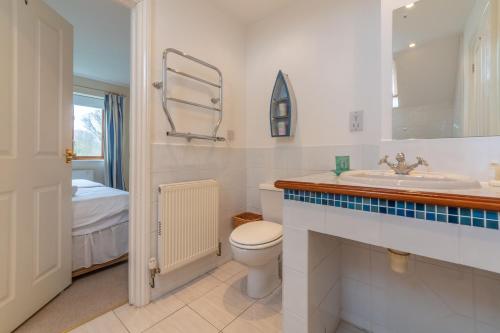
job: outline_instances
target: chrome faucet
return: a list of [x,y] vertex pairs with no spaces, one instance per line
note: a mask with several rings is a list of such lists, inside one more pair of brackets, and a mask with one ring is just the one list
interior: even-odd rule
[[385,164],[389,166],[396,174],[401,175],[409,175],[409,173],[421,165],[428,166],[428,163],[424,159],[420,157],[416,157],[417,161],[416,163],[409,165],[406,162],[406,158],[404,153],[401,152],[396,155],[396,163],[389,162],[388,159],[389,156],[387,155],[379,161],[379,165]]

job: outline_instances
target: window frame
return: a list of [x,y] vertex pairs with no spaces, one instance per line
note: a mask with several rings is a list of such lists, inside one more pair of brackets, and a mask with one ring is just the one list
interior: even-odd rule
[[392,75],[392,108],[397,110],[400,106],[399,99],[398,80],[396,62],[393,58]]
[[[86,156],[74,155],[73,160],[88,160],[86,161],[93,160],[104,160],[105,140],[105,125],[104,108],[101,108],[101,126],[102,130],[101,135],[101,155],[99,156]],[[74,127],[75,111],[75,105],[85,106],[86,105],[82,105],[73,103],[73,118],[72,141],[72,147],[74,154],[75,152],[75,131]],[[96,96],[88,96],[97,99],[101,99],[100,97]],[[87,94],[81,94],[77,92],[72,93],[75,94],[85,95],[84,96]]]

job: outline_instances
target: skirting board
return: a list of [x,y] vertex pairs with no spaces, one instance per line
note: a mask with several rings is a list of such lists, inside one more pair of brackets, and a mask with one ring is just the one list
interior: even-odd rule
[[72,278],[73,278],[101,269],[114,265],[118,263],[124,262],[128,261],[128,252],[120,257],[110,261],[104,263],[91,266],[92,267],[78,269],[72,272]]

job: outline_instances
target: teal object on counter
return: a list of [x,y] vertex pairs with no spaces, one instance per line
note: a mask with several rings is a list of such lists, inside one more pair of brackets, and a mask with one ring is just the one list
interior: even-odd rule
[[350,156],[337,156],[335,157],[336,163],[336,168],[334,171],[338,177],[341,173],[351,170],[350,169]]

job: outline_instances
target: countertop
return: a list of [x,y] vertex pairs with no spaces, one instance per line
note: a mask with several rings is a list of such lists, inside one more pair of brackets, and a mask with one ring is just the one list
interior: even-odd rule
[[370,186],[351,183],[340,182],[338,177],[332,172],[318,174],[275,181],[275,187],[283,189],[296,190],[327,193],[350,195],[401,201],[410,201],[418,203],[434,204],[439,205],[500,211],[500,187],[492,187],[485,183],[481,183],[481,188],[476,189],[458,190],[443,190],[439,189],[427,190],[408,188]]

